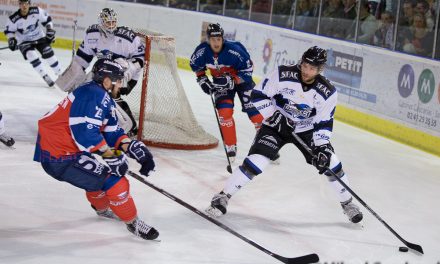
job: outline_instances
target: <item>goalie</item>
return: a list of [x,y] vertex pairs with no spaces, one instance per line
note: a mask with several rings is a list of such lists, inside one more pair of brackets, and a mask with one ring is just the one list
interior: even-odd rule
[[66,70],[56,81],[57,86],[64,91],[68,92],[73,90],[85,81],[92,79],[92,72],[86,75],[85,71],[92,61],[95,56],[99,59],[105,59],[114,60],[124,67],[124,81],[119,93],[115,99],[118,106],[118,111],[119,125],[126,131],[129,136],[135,136],[137,133],[137,125],[132,113],[126,101],[121,98],[121,95],[128,95],[136,85],[144,64],[145,47],[140,38],[129,27],[117,26],[117,13],[112,9],[104,7],[98,16],[99,23],[91,25],[87,30],[83,41],[77,51],[70,66]]

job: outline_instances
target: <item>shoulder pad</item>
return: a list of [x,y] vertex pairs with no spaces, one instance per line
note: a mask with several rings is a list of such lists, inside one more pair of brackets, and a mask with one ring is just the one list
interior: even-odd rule
[[279,81],[289,81],[298,82],[299,80],[299,73],[296,66],[294,65],[282,65],[278,67],[279,79]]
[[39,8],[35,6],[31,6],[29,9],[29,11],[28,15],[35,14],[39,14]]
[[99,25],[97,24],[93,24],[87,28],[86,33],[86,34],[94,32],[99,32],[100,28],[99,30]]
[[329,98],[329,97],[337,91],[336,89],[327,78],[321,75],[318,75],[316,79],[316,83],[313,88],[325,99]]
[[19,10],[17,11],[10,16],[9,15],[9,20],[10,18],[11,22],[16,23],[18,19],[19,20],[21,17],[21,16],[19,12]]
[[136,36],[135,32],[131,29],[127,27],[121,26],[116,29],[114,33],[116,37],[117,36],[123,38],[131,42],[133,42]]

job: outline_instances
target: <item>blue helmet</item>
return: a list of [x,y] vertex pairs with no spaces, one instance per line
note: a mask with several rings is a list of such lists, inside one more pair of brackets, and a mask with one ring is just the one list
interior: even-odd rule
[[123,67],[119,64],[113,61],[106,59],[98,59],[94,65],[92,70],[93,74],[93,80],[101,84],[105,77],[106,77],[110,78],[113,83],[124,78],[124,71]]

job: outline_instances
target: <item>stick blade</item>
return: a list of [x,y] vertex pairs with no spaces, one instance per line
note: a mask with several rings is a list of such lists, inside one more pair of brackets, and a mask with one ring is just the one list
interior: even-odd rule
[[419,245],[408,242],[406,242],[405,245],[409,248],[414,250],[422,254],[424,254],[422,247]]
[[291,264],[304,264],[315,263],[319,262],[319,257],[317,254],[313,253],[313,254],[306,255],[298,257],[292,258],[288,258],[277,255],[272,256],[276,258],[279,260],[284,263]]

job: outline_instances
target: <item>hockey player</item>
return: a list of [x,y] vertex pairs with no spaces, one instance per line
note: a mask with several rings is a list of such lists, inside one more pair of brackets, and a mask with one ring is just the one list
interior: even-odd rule
[[[124,76],[124,69],[115,62],[103,59],[96,62],[93,69],[93,81],[84,84],[71,93],[51,111],[38,121],[38,135],[34,160],[40,162],[43,168],[49,175],[58,180],[67,182],[86,191],[87,198],[98,215],[109,218],[119,219],[126,223],[127,229],[138,237],[149,240],[157,238],[159,234],[158,231],[138,218],[135,205],[129,191],[129,183],[125,175],[128,170],[128,161],[127,156],[136,160],[141,166],[140,173],[147,176],[155,166],[152,155],[142,142],[135,140],[130,140],[117,123],[117,117],[115,113],[116,104],[108,92],[114,94],[119,92]],[[101,156],[106,165],[98,160],[95,155]]]
[[19,0],[19,10],[11,15],[7,21],[6,28],[4,32],[8,39],[9,50],[14,51],[18,48],[22,54],[25,60],[29,61],[35,70],[41,75],[44,80],[50,87],[54,85],[54,83],[49,76],[43,66],[38,56],[37,51],[41,54],[42,58],[46,60],[56,75],[61,74],[61,69],[53,50],[50,45],[54,42],[56,33],[53,27],[52,19],[46,11],[39,7],[30,6],[31,2],[30,0]]
[[[219,216],[227,212],[228,201],[239,189],[247,184],[256,176],[262,173],[271,160],[286,143],[293,143],[303,154],[307,163],[311,164],[317,168],[320,174],[325,173],[331,185],[339,197],[343,211],[351,222],[356,223],[360,222],[363,216],[358,207],[353,203],[351,194],[330,174],[325,169],[330,168],[342,181],[348,185],[348,177],[345,173],[339,160],[330,142],[333,126],[333,121],[337,100],[337,91],[330,81],[321,75],[327,59],[327,52],[323,49],[315,46],[308,49],[303,55],[300,63],[296,65],[286,65],[280,66],[257,86],[252,93],[252,101],[264,118],[262,127],[258,132],[247,156],[241,166],[235,169],[222,191],[213,197],[210,207],[206,210],[210,215]],[[312,157],[291,134],[296,133],[313,151],[316,158]]]
[[[191,57],[190,65],[192,69],[196,74],[198,83],[204,92],[209,95],[213,94],[220,121],[221,128],[228,154],[232,162],[235,158],[237,149],[237,142],[235,124],[233,117],[234,98],[237,93],[242,105],[242,111],[246,113],[257,130],[260,126],[263,119],[250,100],[251,92],[255,85],[252,79],[253,63],[245,47],[240,42],[229,41],[224,39],[224,32],[219,24],[209,24],[207,30],[207,41],[200,44],[195,50]],[[213,78],[211,83],[206,74],[206,70],[209,70]]]
[[[119,95],[128,95],[136,85],[144,64],[145,47],[140,38],[129,28],[117,25],[117,14],[113,9],[107,8],[103,8],[98,17],[98,24],[91,25],[87,30],[83,41],[77,51],[70,66],[65,71],[55,83],[64,91],[70,91],[75,88],[86,79],[85,69],[89,66],[95,56],[99,59],[105,58],[115,60],[124,67],[125,71],[123,88],[122,86],[120,90],[120,94],[114,99],[117,103],[124,111],[128,116],[123,123],[119,123],[129,135],[137,135],[137,127],[136,122],[127,103]],[[88,79],[92,78],[89,73]]]
[[14,145],[15,143],[14,139],[7,134],[6,131],[2,114],[0,111],[0,142],[1,142],[7,146],[10,147]]

